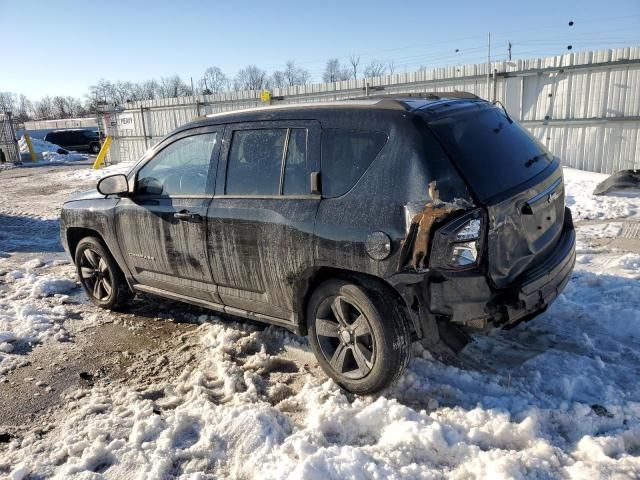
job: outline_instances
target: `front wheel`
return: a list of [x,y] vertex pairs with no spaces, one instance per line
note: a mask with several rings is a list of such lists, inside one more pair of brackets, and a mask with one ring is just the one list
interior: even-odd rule
[[114,309],[125,305],[132,296],[132,294],[120,269],[111,255],[99,239],[92,237],[86,237],[80,241],[76,249],[75,258],[76,270],[82,286],[92,303],[106,309]]
[[307,306],[307,317],[309,324],[309,338],[311,346],[321,367],[327,375],[348,391],[360,394],[374,393],[386,387],[399,377],[410,360],[411,335],[408,319],[393,297],[382,295],[380,291],[364,288],[359,285],[343,280],[330,280],[321,284],[313,293]]

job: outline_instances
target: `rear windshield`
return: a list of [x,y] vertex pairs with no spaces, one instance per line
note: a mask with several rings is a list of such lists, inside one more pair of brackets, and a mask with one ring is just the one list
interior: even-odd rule
[[553,160],[553,156],[534,137],[515,121],[510,120],[500,108],[485,104],[429,121],[428,124],[457,164],[480,200],[486,200],[532,178],[546,168]]

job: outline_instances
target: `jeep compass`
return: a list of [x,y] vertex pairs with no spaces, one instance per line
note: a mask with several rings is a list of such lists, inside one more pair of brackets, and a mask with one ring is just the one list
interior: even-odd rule
[[542,313],[566,286],[575,261],[575,237],[570,210],[564,206],[565,193],[560,162],[499,106],[466,93],[440,94],[287,105],[211,115],[182,126],[149,150],[128,174],[103,177],[94,190],[70,197],[61,212],[61,238],[90,300],[102,308],[121,308],[135,293],[152,294],[275,325],[306,335],[322,369],[342,387],[356,393],[373,393],[391,384],[408,364],[412,340],[460,348],[469,332],[511,326]]

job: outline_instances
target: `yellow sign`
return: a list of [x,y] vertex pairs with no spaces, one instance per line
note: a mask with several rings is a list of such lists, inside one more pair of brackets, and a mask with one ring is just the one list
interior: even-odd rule
[[261,93],[260,99],[261,97],[262,102],[267,103],[269,103],[271,98],[271,94],[270,91],[265,89]]

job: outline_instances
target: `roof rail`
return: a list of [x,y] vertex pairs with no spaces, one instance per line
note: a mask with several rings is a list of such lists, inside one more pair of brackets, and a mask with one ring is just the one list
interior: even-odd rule
[[455,91],[451,92],[425,92],[403,93],[388,93],[344,99],[345,100],[381,99],[395,99],[418,98],[429,99],[450,98],[479,99],[481,98],[472,93],[463,91]]

